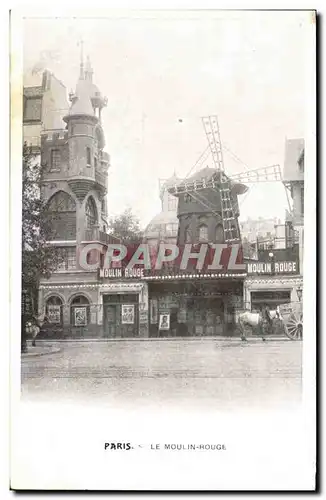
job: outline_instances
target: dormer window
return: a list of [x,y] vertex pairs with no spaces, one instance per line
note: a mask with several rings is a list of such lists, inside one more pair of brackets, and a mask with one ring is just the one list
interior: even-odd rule
[[88,147],[86,147],[86,156],[87,166],[91,166],[91,149]]

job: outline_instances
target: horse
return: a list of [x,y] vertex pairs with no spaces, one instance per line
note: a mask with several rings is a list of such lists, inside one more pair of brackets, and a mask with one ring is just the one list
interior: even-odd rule
[[278,319],[282,320],[278,306],[276,310],[265,310],[264,313],[260,312],[256,313],[249,311],[245,311],[239,315],[238,320],[240,326],[241,332],[241,340],[246,341],[247,339],[245,336],[245,326],[250,326],[251,328],[256,327],[260,327],[262,335],[262,340],[265,341],[264,330],[263,325],[264,319],[271,327],[273,320]]
[[32,336],[32,346],[36,346],[36,338],[40,331],[43,325],[48,319],[45,312],[42,313],[38,315],[33,315],[31,320],[29,320],[26,324],[26,333],[31,334]]

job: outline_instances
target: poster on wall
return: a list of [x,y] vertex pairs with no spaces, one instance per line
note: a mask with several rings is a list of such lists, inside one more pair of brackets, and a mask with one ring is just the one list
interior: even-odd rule
[[134,324],[135,314],[134,305],[123,304],[122,306],[121,315],[122,316],[121,323],[124,324]]
[[61,319],[61,306],[59,305],[48,305],[47,310],[47,316],[49,323],[53,324],[57,324],[60,323]]
[[157,299],[152,299],[150,302],[150,323],[153,324],[157,324],[158,320],[158,303]]
[[140,305],[139,303],[139,323],[142,324],[146,324],[148,320],[148,310],[145,303],[141,303]]
[[87,323],[87,312],[86,307],[75,307],[74,312],[75,326],[85,326]]
[[170,314],[162,314],[160,315],[159,326],[159,330],[169,330],[170,328]]

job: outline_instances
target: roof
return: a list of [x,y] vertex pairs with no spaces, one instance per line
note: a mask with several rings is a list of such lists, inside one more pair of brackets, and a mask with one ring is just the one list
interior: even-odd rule
[[161,212],[154,217],[149,223],[146,228],[144,232],[144,236],[147,237],[156,235],[157,237],[163,231],[167,230],[167,227],[162,228],[162,226],[166,226],[168,224],[178,224],[179,222],[175,211],[166,211],[165,212]]
[[94,110],[92,104],[91,99],[95,94],[98,90],[96,86],[91,82],[87,80],[79,79],[77,84],[76,89],[75,95],[73,99],[72,104],[69,110],[69,115],[87,115],[94,116]]
[[305,144],[304,139],[300,138],[295,139],[290,139],[286,140],[285,147],[285,153],[283,173],[283,181],[299,181],[304,180],[304,172],[300,170],[298,161],[303,154],[305,148]]
[[181,180],[181,179],[177,177],[175,173],[161,185],[160,192],[160,197],[162,197],[163,193],[171,187],[172,187],[182,181]]

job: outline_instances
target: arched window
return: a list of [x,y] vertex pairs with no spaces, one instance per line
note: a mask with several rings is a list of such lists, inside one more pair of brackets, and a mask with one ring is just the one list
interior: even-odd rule
[[74,212],[76,209],[76,205],[74,201],[71,196],[67,193],[63,191],[59,191],[54,195],[52,197],[49,201],[48,205],[49,211],[54,212]]
[[90,320],[90,307],[88,299],[82,295],[79,295],[74,298],[71,303],[70,309],[71,313],[71,325],[76,327],[80,327],[87,326]]
[[192,238],[191,239],[191,234],[190,227],[188,226],[186,226],[185,231],[185,241],[186,243],[190,243]]
[[216,243],[223,243],[224,241],[224,230],[222,224],[218,224],[216,227],[215,240]]
[[73,198],[67,193],[63,191],[59,191],[52,196],[47,205],[49,220],[51,227],[51,233],[48,238],[50,240],[68,240],[76,238],[76,204]]
[[52,324],[62,324],[62,300],[57,296],[52,296],[47,299],[46,304],[46,314],[48,322]]
[[199,227],[199,241],[202,242],[207,242],[208,240],[208,228],[205,224],[201,224]]
[[93,198],[89,197],[87,201],[85,210],[86,220],[86,226],[89,230],[90,229],[97,223],[97,212],[95,203]]

